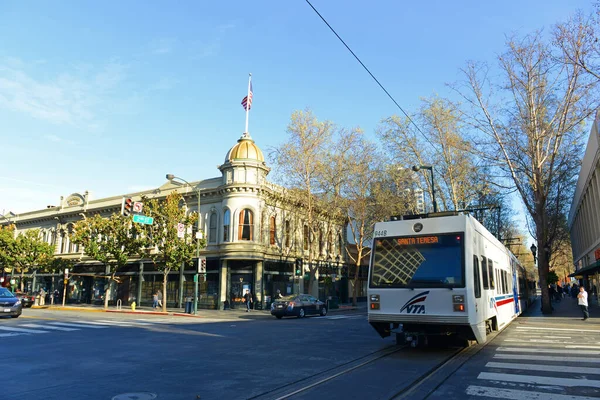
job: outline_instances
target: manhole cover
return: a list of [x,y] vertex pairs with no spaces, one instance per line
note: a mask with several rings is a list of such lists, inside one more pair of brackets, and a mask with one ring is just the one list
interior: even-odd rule
[[138,392],[134,393],[125,393],[117,395],[112,398],[112,400],[147,400],[156,399],[157,395],[153,393],[145,392]]

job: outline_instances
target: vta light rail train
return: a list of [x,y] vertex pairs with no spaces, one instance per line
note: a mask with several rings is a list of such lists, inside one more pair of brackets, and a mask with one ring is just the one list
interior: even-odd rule
[[475,340],[479,343],[485,343],[487,334],[504,328],[535,300],[535,282],[528,279],[525,270],[513,254],[471,215],[455,212],[425,215],[418,219],[408,219],[376,223],[369,269],[368,302],[368,321],[383,338],[395,333],[398,344],[408,341],[413,345],[425,344],[434,337],[453,336],[464,342]]

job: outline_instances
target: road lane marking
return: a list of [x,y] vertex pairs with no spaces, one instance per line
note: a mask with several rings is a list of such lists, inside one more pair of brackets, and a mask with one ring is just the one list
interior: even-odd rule
[[23,324],[19,326],[22,326],[30,328],[38,328],[54,330],[65,331],[76,331],[80,329],[69,328],[56,326],[45,325],[35,324]]
[[534,392],[511,389],[507,389],[472,385],[466,389],[466,394],[472,396],[478,396],[501,399],[516,400],[594,400],[595,398],[584,396],[578,396],[566,395],[543,392]]
[[566,372],[580,374],[600,374],[600,368],[596,368],[573,366],[551,365],[525,364],[517,363],[489,362],[485,366],[491,368],[509,369],[522,370],[535,371],[558,372]]
[[1,332],[0,337],[11,337],[18,336],[22,335],[22,333],[2,333]]
[[133,326],[137,325],[142,326],[148,326],[155,325],[151,323],[137,322],[131,321],[111,320],[98,320],[98,322],[103,323],[115,325],[129,326]]
[[79,328],[80,328],[103,329],[108,327],[104,325],[101,326],[97,325],[92,325],[77,323],[56,322],[50,322],[49,324],[53,325],[70,327]]
[[[515,352],[538,353],[556,353],[557,349],[533,348],[523,348],[503,347],[499,347],[496,351],[507,352]],[[585,355],[600,355],[600,351],[588,350],[573,350],[569,351],[570,354]]]
[[551,356],[529,355],[507,354],[495,354],[493,358],[497,359],[512,360],[542,361],[569,362],[592,363],[600,363],[600,359],[594,358],[577,357],[557,356]]
[[498,373],[482,372],[478,375],[478,379],[495,381],[534,384],[553,386],[572,387],[589,387],[600,388],[600,380],[576,379],[560,377],[562,378],[529,375]]
[[600,346],[579,345],[568,345],[564,347],[566,348],[570,348],[577,349],[577,348],[584,349],[600,349]]
[[27,333],[49,333],[48,331],[38,330],[28,329],[8,327],[0,327],[0,330],[12,332]]

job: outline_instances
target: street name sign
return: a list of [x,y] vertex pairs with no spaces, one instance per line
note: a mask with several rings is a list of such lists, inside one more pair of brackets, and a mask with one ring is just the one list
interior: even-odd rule
[[139,214],[133,216],[133,222],[136,223],[152,225],[154,221],[154,218],[143,215],[139,215]]

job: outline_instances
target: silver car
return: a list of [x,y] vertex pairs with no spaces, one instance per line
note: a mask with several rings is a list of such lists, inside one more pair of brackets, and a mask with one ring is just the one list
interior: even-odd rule
[[0,316],[10,316],[13,318],[17,318],[21,315],[22,311],[22,304],[20,300],[11,292],[7,288],[0,287]]

